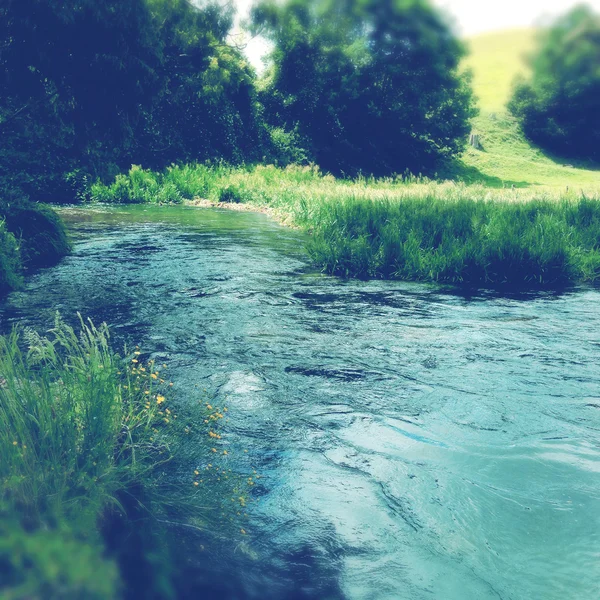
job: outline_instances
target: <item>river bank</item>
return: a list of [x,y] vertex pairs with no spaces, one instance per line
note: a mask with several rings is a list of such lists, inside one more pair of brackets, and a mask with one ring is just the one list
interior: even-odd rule
[[260,166],[247,169],[219,166],[187,165],[171,167],[160,174],[134,167],[127,175],[119,175],[113,184],[91,186],[90,199],[103,202],[140,203],[189,202],[198,206],[218,206],[265,212],[283,224],[296,227],[310,234],[307,250],[315,265],[326,273],[351,277],[444,282],[458,285],[500,287],[549,287],[580,282],[594,282],[600,275],[600,198],[597,191],[573,191],[553,189],[499,190],[450,182],[438,183],[411,178],[338,180],[313,168]]

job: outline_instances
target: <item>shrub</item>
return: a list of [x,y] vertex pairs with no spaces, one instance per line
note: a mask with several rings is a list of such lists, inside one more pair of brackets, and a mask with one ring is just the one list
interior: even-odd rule
[[19,241],[22,261],[25,266],[40,267],[52,265],[71,251],[71,246],[65,225],[57,213],[48,206],[21,201],[0,204],[0,216],[5,219],[6,227]]

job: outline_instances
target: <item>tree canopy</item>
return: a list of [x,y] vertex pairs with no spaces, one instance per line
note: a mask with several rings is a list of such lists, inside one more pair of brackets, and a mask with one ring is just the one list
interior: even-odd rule
[[549,151],[565,157],[587,160],[600,164],[600,16],[587,6],[581,4],[570,11],[539,35],[537,51],[530,57],[531,77],[517,83],[508,108],[518,119],[527,137]]
[[199,5],[183,0],[8,0],[0,8],[0,134],[0,169],[5,175],[0,186],[18,188],[37,199],[60,200],[61,194],[69,195],[64,174],[85,172],[93,176],[112,175],[136,162],[158,167],[175,160],[223,159],[235,163],[255,155],[260,130],[253,74],[240,51],[225,42],[232,23],[232,12],[212,1]]
[[274,0],[264,0],[253,9],[254,29],[270,39],[274,47],[271,57],[271,66],[263,83],[260,97],[266,108],[266,116],[272,126],[297,132],[312,158],[325,169],[350,173],[358,171],[380,174],[409,171],[417,172],[431,169],[442,159],[455,155],[462,150],[470,127],[469,119],[475,114],[468,77],[459,76],[458,65],[465,51],[440,13],[424,0],[290,0],[282,5]]

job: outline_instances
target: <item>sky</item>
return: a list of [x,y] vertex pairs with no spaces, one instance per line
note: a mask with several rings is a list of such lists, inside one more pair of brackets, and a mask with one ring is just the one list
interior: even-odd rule
[[[458,34],[467,37],[490,31],[533,26],[567,11],[573,6],[581,2],[574,0],[434,0],[434,4],[444,9],[453,17]],[[247,44],[246,53],[250,61],[258,71],[262,71],[262,57],[268,50],[268,45],[262,39],[254,39]],[[238,8],[238,14],[243,18],[248,12],[254,0],[235,0]],[[600,12],[600,0],[588,0],[587,3]]]

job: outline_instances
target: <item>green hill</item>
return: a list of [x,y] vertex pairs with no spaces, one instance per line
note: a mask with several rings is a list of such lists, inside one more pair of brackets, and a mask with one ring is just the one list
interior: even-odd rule
[[468,40],[470,54],[465,61],[465,67],[473,70],[473,85],[480,109],[480,115],[474,119],[473,132],[479,134],[482,146],[481,151],[469,147],[462,159],[464,170],[460,175],[468,181],[481,181],[494,186],[567,186],[588,188],[600,186],[600,171],[571,166],[572,161],[549,156],[526,140],[520,131],[514,118],[507,113],[506,104],[510,96],[513,83],[518,74],[527,74],[525,55],[535,47],[535,29],[517,29],[479,35]]

